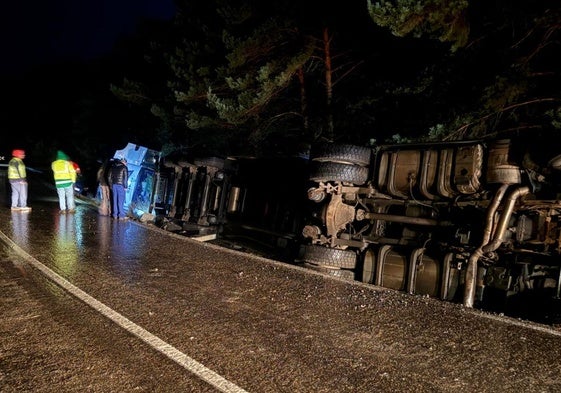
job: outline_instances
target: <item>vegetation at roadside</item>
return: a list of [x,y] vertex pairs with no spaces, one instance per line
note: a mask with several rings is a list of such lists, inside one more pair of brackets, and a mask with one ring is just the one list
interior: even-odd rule
[[[92,62],[38,69],[21,81],[11,81],[15,99],[26,111],[10,118],[8,128],[25,130],[24,137],[37,157],[67,146],[70,153],[95,166],[96,161],[130,141],[166,152],[179,151],[199,155],[254,155],[305,154],[310,144],[321,141],[367,145],[391,141],[421,140],[451,140],[488,137],[555,137],[561,125],[560,50],[561,2],[539,0],[530,2],[455,0],[371,0],[332,5],[319,1],[269,0],[176,0],[177,15],[171,22],[147,22],[137,35],[122,41],[110,55]],[[50,131],[42,138],[30,133],[45,128]]]

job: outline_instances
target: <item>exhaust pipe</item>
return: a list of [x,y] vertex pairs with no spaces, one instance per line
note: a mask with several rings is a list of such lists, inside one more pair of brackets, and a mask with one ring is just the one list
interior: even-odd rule
[[478,261],[484,254],[495,251],[501,244],[514,208],[516,201],[530,192],[529,187],[520,187],[512,192],[505,203],[505,208],[496,226],[495,233],[493,240],[489,242],[494,227],[493,218],[509,184],[503,184],[497,192],[487,212],[486,223],[482,244],[469,258],[466,272],[464,296],[463,302],[464,306],[472,308],[475,300],[476,284],[478,265]]

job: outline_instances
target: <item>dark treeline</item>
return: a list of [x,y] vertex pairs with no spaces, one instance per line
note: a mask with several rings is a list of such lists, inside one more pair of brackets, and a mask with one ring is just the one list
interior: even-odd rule
[[176,0],[177,15],[169,22],[146,21],[136,35],[120,41],[109,55],[89,62],[56,64],[37,68],[16,79],[6,75],[5,90],[11,104],[3,106],[3,127],[15,135],[17,143],[30,150],[29,159],[44,163],[55,150],[63,148],[87,170],[129,141],[168,153],[178,150],[188,155],[248,155],[305,154],[311,144],[320,141],[369,145],[391,141],[464,139],[488,137],[555,138],[561,124],[559,48],[560,44],[561,4],[557,1],[501,1],[433,0],[355,1],[335,6],[321,1],[267,0]]

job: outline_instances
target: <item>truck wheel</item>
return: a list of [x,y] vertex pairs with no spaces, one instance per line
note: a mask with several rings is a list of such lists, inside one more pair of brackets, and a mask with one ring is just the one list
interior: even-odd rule
[[326,268],[313,264],[305,263],[303,267],[332,276],[337,277],[348,280],[355,281],[355,275],[353,271],[344,269],[334,268]]
[[368,168],[355,165],[351,165],[331,162],[312,162],[309,179],[313,181],[338,181],[356,184],[364,184],[368,179]]
[[355,252],[351,250],[343,250],[312,245],[305,245],[304,248],[302,260],[307,263],[310,263],[315,265],[341,268],[354,269],[356,266],[357,257]]
[[351,145],[323,144],[317,146],[312,149],[310,157],[312,161],[324,162],[327,161],[351,164],[355,164],[361,166],[367,166],[370,164],[372,151],[370,148],[366,147]]

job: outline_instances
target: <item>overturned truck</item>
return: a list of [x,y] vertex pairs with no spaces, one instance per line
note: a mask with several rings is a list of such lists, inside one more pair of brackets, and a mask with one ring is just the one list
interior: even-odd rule
[[309,157],[277,159],[225,158],[210,157],[183,161],[165,157],[159,168],[154,201],[156,215],[166,217],[162,222],[167,229],[190,234],[194,226],[206,228],[206,239],[236,238],[278,250],[265,255],[339,277],[491,311],[550,324],[561,322],[561,157],[548,152],[556,147],[534,148],[528,143],[504,139],[389,145],[374,147],[327,144],[312,147]]
[[[496,140],[381,146],[374,149],[349,145],[323,145],[311,150],[308,197],[318,205],[301,232],[306,240],[301,258],[308,266],[380,286],[461,303],[468,307],[476,307],[549,323],[558,322],[560,316],[561,274],[560,182],[561,156],[553,157],[540,166],[525,149],[529,146],[517,146],[510,140]],[[538,153],[542,162],[544,153]]]

